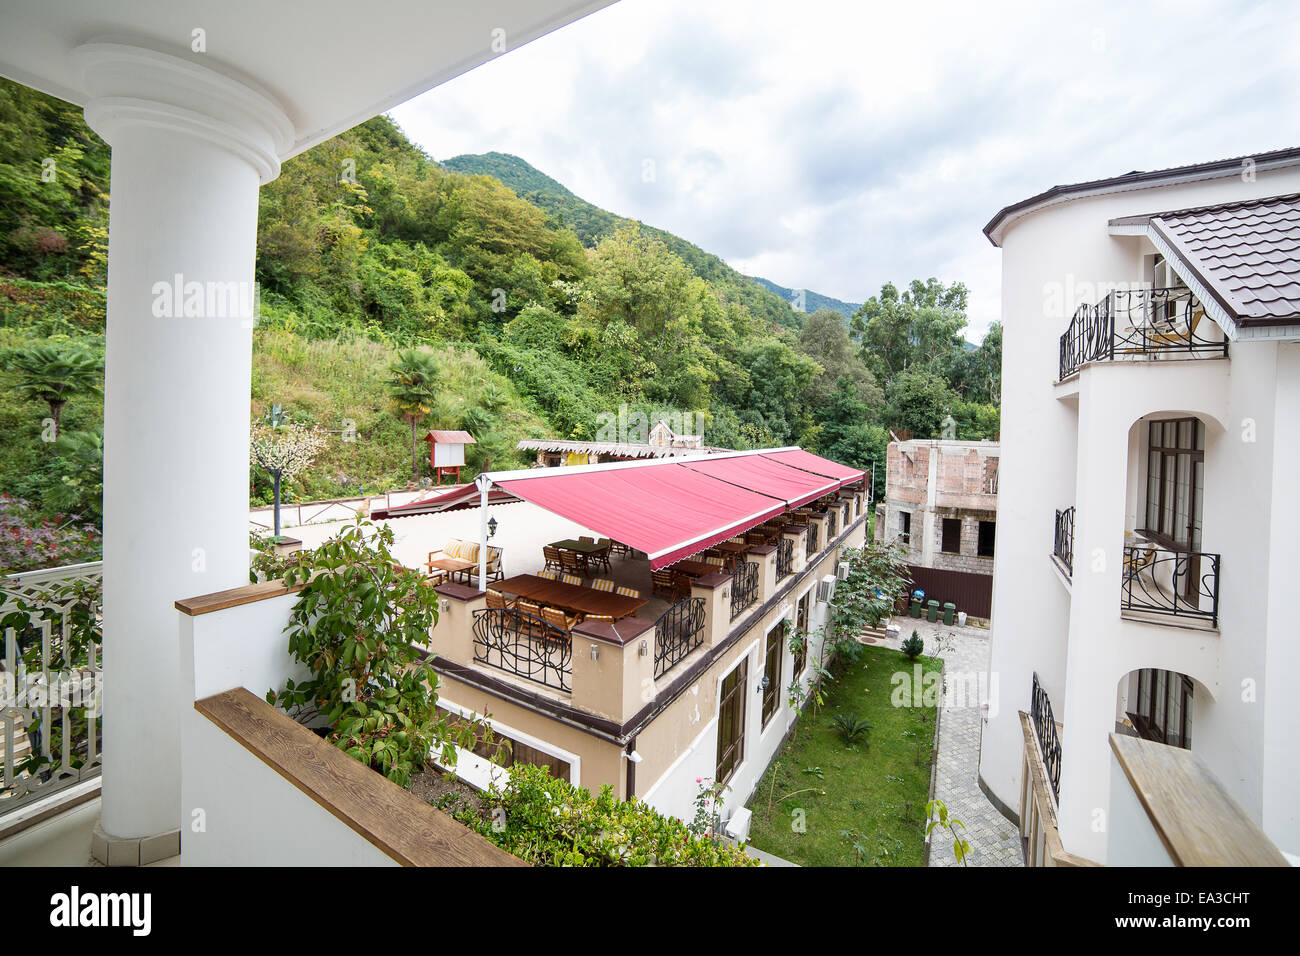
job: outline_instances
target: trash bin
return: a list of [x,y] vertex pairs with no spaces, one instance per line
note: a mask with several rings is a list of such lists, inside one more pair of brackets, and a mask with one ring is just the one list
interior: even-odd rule
[[940,604],[936,599],[932,599],[927,602],[927,612],[926,619],[931,622],[938,622]]
[[921,602],[917,597],[913,596],[910,603],[909,612],[910,616],[914,618],[921,618],[922,605]]
[[956,605],[950,601],[943,604],[943,621],[945,625],[953,625],[956,612]]

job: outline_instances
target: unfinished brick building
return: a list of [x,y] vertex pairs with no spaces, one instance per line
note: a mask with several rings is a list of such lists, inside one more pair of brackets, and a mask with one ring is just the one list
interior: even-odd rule
[[940,601],[952,601],[974,618],[987,618],[990,614],[993,560],[995,550],[999,444],[991,441],[912,440],[891,442],[888,447],[885,500],[878,508],[875,535],[878,541],[899,540],[907,546],[915,584]]

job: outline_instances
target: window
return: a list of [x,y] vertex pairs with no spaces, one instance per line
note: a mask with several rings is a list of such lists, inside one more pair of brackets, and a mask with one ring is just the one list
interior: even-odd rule
[[942,523],[942,541],[941,548],[944,553],[960,554],[961,530],[961,518],[943,518]]
[[899,537],[902,542],[906,544],[910,544],[910,535],[911,513],[907,512],[900,512],[900,530]]
[[547,454],[544,458],[546,468],[547,467],[560,467],[562,463],[562,457],[558,454]]
[[766,727],[770,719],[776,712],[779,706],[781,691],[781,668],[784,648],[783,643],[786,622],[783,618],[768,632],[765,643],[765,660],[761,718],[762,726]]
[[744,749],[745,691],[747,681],[747,658],[742,658],[736,668],[723,680],[720,693],[717,749],[718,757],[714,783],[722,784],[728,781],[743,759]]
[[1190,750],[1192,711],[1193,683],[1191,679],[1179,673],[1153,669],[1144,669],[1139,672],[1136,710],[1127,714],[1141,737]]
[[978,536],[977,555],[983,557],[993,557],[995,552],[996,522],[992,521],[980,521],[978,525]]
[[801,676],[806,666],[807,660],[807,639],[811,596],[812,592],[808,591],[800,600],[796,606],[796,628],[803,636],[802,644],[794,659],[794,677],[797,678]]
[[1175,549],[1198,551],[1201,546],[1201,512],[1204,478],[1204,425],[1197,418],[1149,422],[1148,428],[1148,465],[1145,533],[1160,543]]

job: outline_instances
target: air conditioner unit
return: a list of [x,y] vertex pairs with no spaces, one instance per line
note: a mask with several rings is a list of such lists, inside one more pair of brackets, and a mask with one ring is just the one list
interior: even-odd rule
[[748,808],[739,807],[733,811],[724,828],[727,836],[739,843],[747,842],[749,837],[752,814]]
[[837,566],[836,576],[838,580],[846,580],[849,573],[849,566],[848,562],[840,561]]
[[837,582],[836,576],[832,575],[825,575],[818,584],[817,599],[819,603],[830,603],[834,595]]

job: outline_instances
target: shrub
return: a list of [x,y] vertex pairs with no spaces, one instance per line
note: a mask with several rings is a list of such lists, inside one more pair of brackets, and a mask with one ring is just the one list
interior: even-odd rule
[[305,723],[322,717],[330,729],[326,739],[403,787],[414,772],[425,768],[435,747],[444,766],[455,765],[457,745],[472,750],[477,744],[476,725],[462,722],[453,733],[447,713],[437,710],[438,680],[421,647],[437,619],[437,594],[417,570],[403,567],[391,555],[393,530],[360,519],[313,551],[298,552],[282,575],[286,587],[304,583],[286,626],[291,656],[310,667],[312,678],[297,684],[290,678],[282,690],[269,690],[265,698]]
[[4,574],[95,561],[101,558],[102,538],[99,531],[76,515],[56,519],[39,517],[27,500],[0,493],[0,573]]
[[462,810],[453,815],[490,841],[531,864],[545,866],[758,866],[758,861],[746,855],[740,847],[694,834],[684,822],[661,814],[640,800],[619,801],[607,784],[594,797],[588,790],[550,776],[547,769],[519,763],[510,769],[507,784],[490,790],[484,810]]
[[903,653],[907,656],[909,660],[913,660],[923,652],[924,648],[924,642],[915,629],[911,635],[901,643],[900,648]]
[[872,726],[867,720],[860,718],[854,713],[845,713],[841,712],[834,715],[831,722],[846,744],[853,745],[868,734]]

